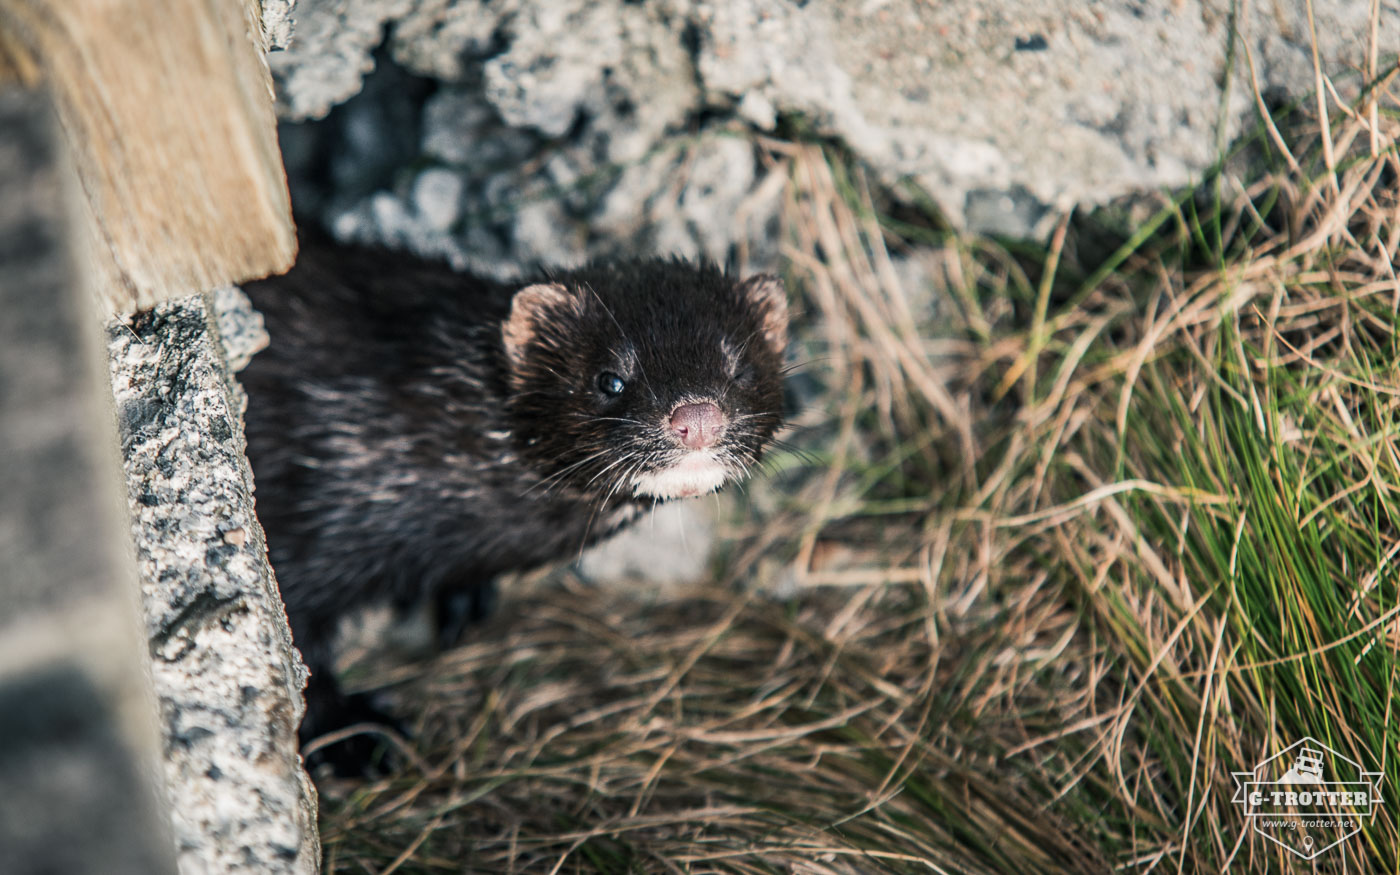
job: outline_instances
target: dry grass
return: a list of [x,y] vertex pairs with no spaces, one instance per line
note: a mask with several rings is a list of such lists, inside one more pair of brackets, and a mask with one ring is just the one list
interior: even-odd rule
[[[421,744],[430,754],[428,773],[362,789],[346,801],[326,839],[334,850],[343,841],[383,863],[430,827],[410,871],[622,871],[861,872],[880,862],[898,871],[942,861],[954,871],[987,855],[1008,865],[1027,859],[1042,867],[1098,858],[1038,809],[1038,797],[1011,774],[995,788],[976,776],[995,767],[996,747],[977,737],[994,726],[1010,733],[1026,710],[1055,712],[1061,705],[1034,688],[1019,691],[995,664],[1006,646],[995,628],[975,638],[930,640],[919,597],[903,588],[865,587],[854,594],[829,592],[789,604],[712,592],[641,608],[581,588],[527,601],[512,626],[442,659],[429,684]],[[944,655],[950,645],[963,655],[986,654],[975,669]],[[978,713],[958,713],[977,697],[987,700]],[[964,842],[986,846],[964,853],[954,850]]]
[[[786,183],[792,280],[809,305],[801,336],[823,394],[793,438],[809,455],[782,454],[736,515],[721,586],[662,602],[632,602],[570,582],[523,600],[479,642],[441,656],[420,681],[421,666],[382,674],[421,706],[415,750],[401,773],[370,784],[323,787],[329,872],[1161,872],[1400,871],[1395,805],[1384,806],[1347,844],[1307,865],[1253,835],[1234,804],[1231,776],[1307,734],[1384,771],[1394,797],[1400,603],[1395,564],[1400,551],[1400,343],[1397,339],[1400,173],[1392,73],[1349,105],[1324,81],[1325,121],[1282,133],[1271,121],[1253,147],[1278,169],[1233,192],[1223,176],[1176,200],[1109,254],[1094,256],[1089,224],[1064,221],[1043,253],[1012,253],[987,242],[947,236],[891,218],[859,174],[819,145],[765,142],[772,168]],[[926,313],[889,259],[888,246],[924,261],[946,301],[938,315]],[[755,595],[754,580],[788,597]]]

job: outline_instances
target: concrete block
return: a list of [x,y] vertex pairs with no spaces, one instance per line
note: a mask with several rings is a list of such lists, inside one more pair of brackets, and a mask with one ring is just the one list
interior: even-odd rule
[[60,145],[50,100],[39,91],[0,90],[0,305],[0,870],[9,875],[157,875],[175,872],[174,855],[156,766],[157,744],[143,638],[139,632],[136,580],[126,539],[111,409],[103,384],[96,312],[71,250],[71,167]]

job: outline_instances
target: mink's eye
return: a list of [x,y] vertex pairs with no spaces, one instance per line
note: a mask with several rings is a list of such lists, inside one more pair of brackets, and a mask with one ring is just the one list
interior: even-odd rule
[[609,371],[604,371],[599,376],[597,382],[598,389],[606,395],[613,397],[619,396],[623,392],[626,387],[625,381],[618,375]]

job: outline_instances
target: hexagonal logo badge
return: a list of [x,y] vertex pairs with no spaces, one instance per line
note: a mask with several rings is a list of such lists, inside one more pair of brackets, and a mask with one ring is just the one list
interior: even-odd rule
[[1238,787],[1232,802],[1242,805],[1254,831],[1303,859],[1313,859],[1360,831],[1363,818],[1372,817],[1376,808],[1384,803],[1380,786],[1384,773],[1366,770],[1362,765],[1313,738],[1306,737],[1256,765],[1252,771],[1232,773]]

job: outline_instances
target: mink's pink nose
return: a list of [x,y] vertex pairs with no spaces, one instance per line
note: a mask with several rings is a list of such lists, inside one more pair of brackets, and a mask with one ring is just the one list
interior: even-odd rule
[[724,416],[716,404],[709,402],[683,404],[674,410],[670,419],[670,426],[675,435],[685,447],[694,450],[703,449],[714,445],[724,424]]

